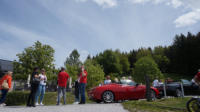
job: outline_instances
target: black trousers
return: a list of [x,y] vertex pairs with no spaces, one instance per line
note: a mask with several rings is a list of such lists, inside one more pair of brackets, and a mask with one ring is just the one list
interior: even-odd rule
[[35,98],[37,90],[38,90],[39,84],[31,84],[31,91],[28,98],[27,102],[27,106],[35,106]]

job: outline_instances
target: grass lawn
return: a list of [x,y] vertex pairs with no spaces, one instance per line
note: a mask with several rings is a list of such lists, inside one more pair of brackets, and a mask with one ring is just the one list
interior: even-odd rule
[[186,97],[188,98],[175,98],[163,99],[157,100],[153,102],[147,102],[146,100],[130,101],[122,103],[125,109],[129,110],[131,112],[187,112],[186,107],[186,103],[190,98]]

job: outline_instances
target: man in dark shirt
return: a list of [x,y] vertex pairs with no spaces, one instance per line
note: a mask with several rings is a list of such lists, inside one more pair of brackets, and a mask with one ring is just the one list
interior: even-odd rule
[[30,106],[35,107],[35,96],[38,89],[39,83],[40,83],[39,78],[39,71],[38,73],[39,69],[40,68],[35,67],[37,68],[34,68],[34,72],[32,73],[31,80],[31,91],[28,98],[27,105],[28,107],[32,107]]

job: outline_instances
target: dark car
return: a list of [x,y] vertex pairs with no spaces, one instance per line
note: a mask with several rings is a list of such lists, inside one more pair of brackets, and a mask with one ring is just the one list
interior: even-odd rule
[[[183,88],[185,96],[186,95],[199,95],[200,91],[199,85],[198,87],[195,83],[194,83],[185,79],[181,79],[180,81],[174,82],[166,83],[166,95],[168,96],[172,96],[179,97],[183,95],[181,87],[181,83],[183,84]],[[164,96],[163,84],[158,87],[157,88],[160,92],[161,96]]]

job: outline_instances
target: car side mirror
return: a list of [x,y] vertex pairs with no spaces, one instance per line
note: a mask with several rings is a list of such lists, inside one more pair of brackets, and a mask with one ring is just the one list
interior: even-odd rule
[[136,87],[139,86],[138,82],[137,84],[136,82]]

